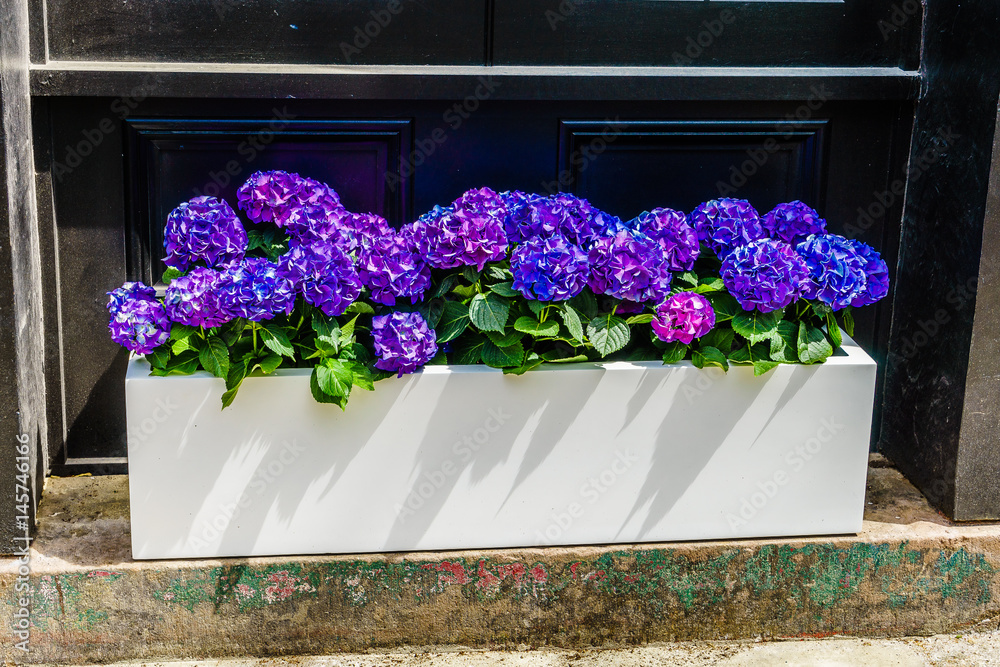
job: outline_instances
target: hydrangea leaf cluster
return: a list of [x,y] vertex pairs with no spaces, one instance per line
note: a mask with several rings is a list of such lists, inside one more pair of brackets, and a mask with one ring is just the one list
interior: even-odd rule
[[165,264],[182,272],[199,262],[209,267],[217,267],[242,260],[246,250],[248,239],[242,224],[229,204],[213,197],[201,196],[180,205],[169,214],[164,230]]
[[702,295],[687,291],[673,294],[657,306],[651,325],[654,332],[659,339],[665,342],[679,342],[690,345],[695,339],[706,335],[715,326],[716,318],[715,312],[710,302]]
[[375,316],[372,321],[373,346],[378,359],[374,366],[382,371],[395,372],[399,378],[405,373],[411,373],[428,362],[436,355],[438,350],[435,332],[429,327],[421,314],[417,312],[398,312]]

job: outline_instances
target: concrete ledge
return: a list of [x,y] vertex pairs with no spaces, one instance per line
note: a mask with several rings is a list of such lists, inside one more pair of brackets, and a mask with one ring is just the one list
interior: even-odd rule
[[[842,635],[897,636],[941,633],[972,627],[993,629],[1000,614],[1000,525],[954,525],[932,510],[921,495],[878,456],[869,469],[868,508],[863,532],[856,536],[779,540],[343,556],[139,562],[130,560],[127,477],[51,478],[40,506],[40,530],[31,555],[31,633],[27,655],[4,641],[3,658],[21,662],[77,662],[164,658],[313,654],[415,645],[590,647],[671,641]],[[14,592],[18,562],[3,558],[0,585]],[[0,623],[10,629],[18,604],[13,592],[0,604]]]

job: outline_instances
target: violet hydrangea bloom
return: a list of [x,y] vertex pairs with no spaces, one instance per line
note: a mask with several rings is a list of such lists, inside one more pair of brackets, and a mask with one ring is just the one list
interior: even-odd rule
[[109,313],[114,314],[120,309],[124,303],[134,299],[141,299],[154,300],[156,295],[155,289],[146,285],[141,282],[126,282],[120,287],[108,293],[109,299],[106,306]]
[[465,211],[470,214],[491,217],[502,225],[509,213],[505,198],[488,187],[477,189],[470,189],[452,203],[452,208],[457,212]]
[[830,234],[828,235],[813,235],[797,245],[796,249],[807,265],[810,279],[804,284],[802,296],[809,299],[816,299],[828,305],[834,310],[839,310],[847,306],[866,289],[865,262],[858,254],[852,242],[842,236]]
[[503,260],[506,255],[507,238],[502,221],[492,216],[473,213],[469,211],[457,212],[450,208],[436,207],[400,231],[404,237],[424,258],[432,267],[443,269],[454,268],[465,265],[474,266],[481,271],[487,262]]
[[550,301],[559,301],[568,299],[580,293],[587,284],[590,269],[588,255],[578,247],[572,244],[562,235],[558,233],[548,237],[535,237],[519,245],[511,254],[511,268],[514,278],[512,287],[529,300]]
[[758,213],[747,200],[724,198],[705,202],[699,206],[691,213],[691,222],[695,227],[699,240],[711,249],[720,259],[724,259],[732,250],[767,236],[761,224]]
[[714,310],[710,303],[704,296],[690,292],[680,292],[671,296],[657,306],[655,316],[651,323],[652,329],[660,340],[667,342],[679,342],[689,345],[696,338],[706,335],[715,326],[716,318]]
[[431,360],[437,353],[436,335],[418,312],[398,312],[372,317],[372,330],[375,351],[379,358],[375,363],[375,367],[385,371],[397,372],[397,377],[401,377],[404,373],[411,373]]
[[795,245],[814,234],[826,234],[826,221],[812,208],[800,201],[796,200],[791,202],[779,204],[762,218],[761,223],[765,231],[771,237]]
[[590,248],[588,257],[591,267],[588,283],[594,294],[606,294],[619,299],[642,303],[652,301],[659,302],[669,294],[672,277],[664,256],[657,244],[645,236],[626,230],[621,230],[613,235],[599,237]]
[[424,293],[430,286],[431,275],[430,268],[420,255],[414,251],[404,238],[396,234],[391,234],[374,239],[359,251],[357,261],[357,269],[361,283],[369,289],[373,301],[390,306],[395,306],[397,298],[410,298],[412,304],[422,299]]
[[342,207],[337,193],[327,185],[310,178],[304,178],[298,174],[277,170],[265,172],[256,172],[237,190],[238,207],[245,211],[250,219],[256,223],[271,221],[281,227],[286,226],[288,218],[294,210],[306,207],[329,213]]
[[700,245],[696,232],[688,223],[686,215],[682,212],[667,208],[657,208],[641,214],[630,223],[631,227],[657,242],[665,254],[670,270],[680,272],[692,270],[700,252]]
[[121,301],[111,316],[109,327],[112,339],[117,343],[135,353],[145,355],[168,340],[171,326],[163,306],[156,300],[133,295]]
[[257,322],[270,319],[281,311],[289,315],[294,307],[295,293],[293,285],[285,278],[278,274],[278,266],[263,258],[251,257],[229,268],[220,279],[219,290],[221,304],[232,318],[244,318]]
[[809,272],[805,262],[789,244],[770,239],[762,239],[734,249],[723,262],[720,273],[726,288],[746,311],[757,310],[762,313],[772,312],[788,305],[800,297],[804,283],[808,282]]
[[347,223],[351,233],[355,247],[363,247],[372,243],[380,238],[393,236],[395,232],[384,218],[372,213],[354,213],[347,216]]
[[320,244],[336,244],[349,252],[355,249],[358,244],[351,226],[351,218],[352,214],[343,209],[338,209],[328,212],[322,212],[318,209],[301,208],[291,211],[286,217],[286,230],[290,232],[288,244],[290,248]]
[[173,280],[166,289],[164,304],[168,316],[173,322],[198,327],[218,327],[232,319],[222,302],[220,288],[223,278],[222,273],[202,267],[197,267],[186,275]]
[[308,246],[298,246],[293,248],[279,259],[278,274],[291,282],[295,289],[302,293],[306,302],[319,308],[328,316],[337,316],[343,314],[348,306],[356,300],[360,293],[361,283],[351,259],[343,249],[333,244],[319,244]]
[[866,286],[851,302],[852,306],[859,307],[872,304],[887,296],[889,289],[889,278],[887,264],[876,250],[867,244],[857,240],[850,240],[852,245],[864,264],[863,270],[866,277]]
[[209,267],[214,267],[242,260],[247,247],[247,236],[242,224],[229,204],[213,197],[201,196],[181,204],[169,214],[164,229],[164,245],[167,255],[164,260],[165,265],[184,271],[197,262],[202,261]]
[[561,234],[572,244],[586,248],[603,229],[597,218],[598,212],[585,200],[566,193],[561,193],[547,197],[535,194],[525,195],[521,201],[511,206],[511,212],[507,219],[507,228],[512,242],[523,242],[535,237],[546,237],[556,234]]

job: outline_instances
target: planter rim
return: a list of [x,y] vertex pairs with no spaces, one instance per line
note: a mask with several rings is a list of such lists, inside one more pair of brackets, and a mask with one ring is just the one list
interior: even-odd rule
[[[648,361],[605,361],[565,363],[544,363],[528,372],[533,373],[543,372],[603,369],[614,370],[642,369],[672,367],[694,368],[693,363],[687,360],[665,365],[661,361],[652,360]],[[836,354],[828,358],[821,364],[814,364],[813,366],[834,366],[855,365],[876,362],[852,338],[842,331],[841,354]],[[453,373],[503,373],[502,369],[495,368],[482,364],[460,365],[439,365],[427,365],[413,373],[427,375]],[[148,364],[143,356],[132,354],[126,378],[149,377]],[[279,368],[268,376],[254,374],[249,377],[310,377],[312,368]],[[188,375],[165,377],[206,378],[216,378],[204,369]],[[751,365],[735,365],[731,368],[743,368],[752,369]]]

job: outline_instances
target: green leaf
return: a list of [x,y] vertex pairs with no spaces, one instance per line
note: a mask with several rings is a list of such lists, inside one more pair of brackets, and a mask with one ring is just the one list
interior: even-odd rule
[[199,355],[199,361],[204,368],[214,375],[221,378],[226,378],[229,372],[230,364],[229,353],[228,348],[222,339],[216,336],[208,337],[207,343],[201,351]]
[[530,317],[524,316],[518,318],[513,325],[516,330],[530,335],[534,337],[553,337],[557,335],[559,331],[559,324],[554,320],[548,320],[544,323]]
[[604,357],[623,348],[630,341],[630,327],[620,318],[609,314],[605,314],[591,320],[587,327],[587,334],[590,341],[599,354]]
[[841,317],[843,325],[843,328],[847,335],[853,337],[855,328],[855,322],[853,316],[853,308],[849,306],[841,310]]
[[458,276],[453,273],[444,277],[441,281],[427,297],[428,298],[438,298],[443,296],[451,290],[455,284]]
[[244,332],[247,321],[243,318],[237,318],[224,326],[220,331],[220,335],[227,346],[233,346],[240,338]]
[[354,342],[354,334],[356,322],[358,315],[354,317],[341,327],[339,337],[339,347],[342,348],[349,345]]
[[469,299],[479,293],[475,285],[456,285],[451,291],[451,293],[455,294],[463,299]]
[[486,338],[469,330],[454,343],[452,350],[449,354],[449,363],[456,365],[471,365],[481,363],[481,358],[482,350],[486,343],[488,342]]
[[721,351],[714,347],[708,346],[704,346],[694,351],[692,355],[692,362],[694,366],[701,369],[707,366],[715,366],[727,371],[729,367],[729,363],[726,357]]
[[540,316],[543,311],[550,305],[548,302],[544,302],[536,300],[526,300],[526,304],[529,310],[535,315]]
[[318,378],[318,370],[320,366],[314,367],[310,377],[310,390],[315,400],[320,403],[331,404],[335,404],[344,409],[346,404],[346,399],[341,396],[332,396],[326,393],[321,389]]
[[837,322],[835,314],[831,311],[826,317],[827,330],[834,347],[840,347],[843,343],[840,327]]
[[499,368],[509,368],[521,366],[525,358],[524,348],[520,342],[514,344],[506,347],[499,347],[491,341],[486,340],[481,352],[481,358],[482,362],[492,367]]
[[581,293],[569,300],[567,303],[580,313],[588,320],[595,318],[598,313],[598,306],[596,298],[592,292],[588,289],[584,289]]
[[718,292],[705,295],[712,305],[716,315],[716,325],[732,319],[736,315],[744,312],[734,297],[725,292]]
[[430,328],[435,328],[438,324],[442,316],[445,303],[441,298],[422,302],[416,309],[422,315],[425,321]]
[[269,354],[259,361],[259,365],[263,374],[268,375],[274,372],[282,363],[282,356],[275,354]]
[[560,312],[564,323],[573,338],[582,343],[584,342],[584,332],[582,322],[578,313],[573,307],[567,303],[562,305]]
[[346,364],[353,374],[353,382],[354,386],[360,387],[365,390],[374,391],[374,380],[370,369],[361,363],[353,362]]
[[759,376],[763,375],[774,368],[780,365],[778,362],[765,360],[756,360],[752,362],[755,376]]
[[637,325],[646,324],[650,323],[653,319],[655,315],[648,313],[643,313],[645,314],[640,314],[629,317],[625,322],[629,325]]
[[171,281],[184,275],[184,272],[172,267],[168,267],[162,275],[161,281],[165,284],[169,284]]
[[680,283],[679,287],[683,290],[688,290],[693,289],[699,285],[699,279],[696,273],[689,271],[680,273],[675,276],[675,280]]
[[554,350],[542,354],[541,356],[544,361],[548,363],[572,363],[588,361],[588,356],[581,354],[579,354],[567,357],[560,356],[560,352]]
[[757,344],[744,346],[732,351],[728,356],[729,362],[740,364],[751,364],[758,361],[772,361],[769,358],[769,342],[763,342]]
[[275,323],[268,321],[260,323],[263,343],[271,350],[283,356],[294,358],[294,349],[291,344],[285,331]]
[[312,328],[319,336],[335,338],[339,336],[339,325],[336,318],[327,316],[321,312],[314,311],[311,322]]
[[698,285],[693,291],[698,294],[704,294],[718,292],[724,290],[724,284],[721,278],[717,277],[708,277],[701,279]]
[[684,359],[689,349],[688,345],[678,342],[672,342],[667,344],[663,351],[662,359],[664,364],[674,364]]
[[161,369],[165,369],[167,363],[170,357],[170,351],[163,345],[159,345],[144,356],[152,368]]
[[512,345],[522,339],[525,334],[512,328],[507,328],[504,333],[492,332],[487,332],[486,335],[493,343],[499,347],[504,347]]
[[315,367],[318,385],[323,392],[332,396],[349,397],[352,388],[354,376],[353,371],[340,360],[327,358]]
[[517,297],[521,296],[520,293],[512,288],[512,282],[508,281],[504,282],[500,282],[490,285],[490,290],[504,297]]
[[820,320],[826,319],[827,316],[833,312],[832,308],[827,304],[817,301],[809,302],[812,310]]
[[187,339],[198,330],[197,328],[192,326],[174,323],[171,327],[170,334],[170,340],[177,341]]
[[446,301],[443,308],[441,317],[435,329],[437,338],[437,343],[440,344],[457,338],[461,333],[465,331],[470,321],[469,314],[469,307],[457,301]]
[[479,281],[480,276],[480,272],[472,266],[464,266],[462,270],[462,275],[467,281],[471,283],[475,283]]
[[228,373],[226,377],[226,385],[227,389],[232,389],[239,386],[248,373],[248,359],[239,359],[232,362]]
[[727,327],[715,327],[705,335],[699,339],[699,345],[715,347],[727,355],[731,351],[734,341],[734,334],[733,330]]
[[769,352],[771,360],[786,363],[798,363],[798,327],[795,323],[784,320],[778,323],[775,333],[770,338],[770,348]]
[[800,322],[797,343],[799,361],[806,364],[820,363],[833,354],[833,348],[824,332],[819,328],[808,325],[804,322]]
[[374,314],[374,308],[366,302],[362,301],[355,301],[346,308],[345,313],[368,314]]
[[527,357],[522,365],[516,367],[506,368],[503,369],[504,374],[522,375],[527,372],[541,365],[544,361],[537,354],[532,352]]
[[509,315],[509,300],[492,293],[486,294],[476,294],[469,306],[469,313],[470,319],[475,326],[482,331],[492,331],[503,332]]
[[732,329],[738,334],[745,338],[753,344],[770,339],[777,328],[780,317],[774,313],[761,313],[757,311],[743,311],[732,318]]
[[502,281],[511,280],[513,276],[510,270],[497,266],[488,266],[487,273],[491,279]]

